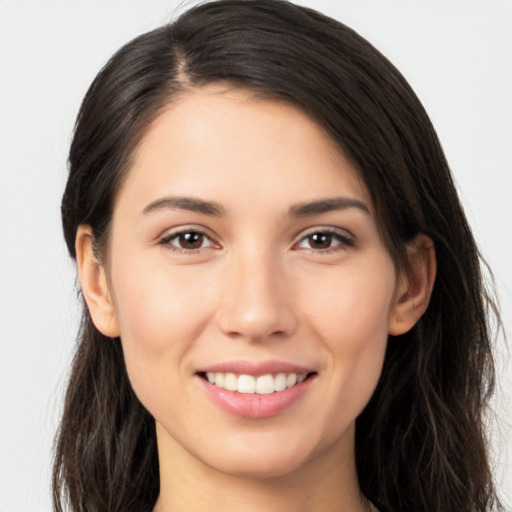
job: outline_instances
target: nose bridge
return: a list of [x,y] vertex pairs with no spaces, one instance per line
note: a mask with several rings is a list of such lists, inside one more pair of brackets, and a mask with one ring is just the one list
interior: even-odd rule
[[291,302],[291,292],[289,288],[288,279],[277,256],[269,250],[249,245],[235,251],[231,258],[223,276],[223,296],[219,312],[219,327],[225,334],[242,337],[251,340],[262,340],[272,335],[286,336],[292,333],[297,325]]

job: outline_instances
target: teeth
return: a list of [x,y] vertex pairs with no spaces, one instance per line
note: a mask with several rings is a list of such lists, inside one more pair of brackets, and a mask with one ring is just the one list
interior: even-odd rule
[[297,374],[291,373],[293,374],[289,374],[286,379],[286,387],[291,387],[297,383]]
[[285,374],[283,373],[279,373],[281,374],[276,375],[274,379],[274,391],[281,391],[287,388],[287,378]]
[[207,372],[206,375],[208,382],[224,389],[246,394],[261,394],[259,395],[269,394],[289,388],[304,381],[307,377],[307,373],[292,373],[288,374],[280,373],[276,375],[267,374],[256,377],[244,374],[238,375],[231,373],[219,373]]
[[224,375],[223,383],[223,387],[228,390],[232,391],[236,391],[238,386],[238,379],[236,375],[231,373],[228,373]]
[[[253,376],[245,375],[240,375],[238,378],[238,385],[236,390],[241,393],[245,393],[249,394],[251,393],[255,393],[256,389],[256,381]],[[259,387],[258,390],[259,392]]]
[[[256,394],[270,394],[274,392],[275,386],[274,379],[272,375],[268,374],[268,375],[259,376],[256,380]],[[241,375],[239,380],[245,376]]]

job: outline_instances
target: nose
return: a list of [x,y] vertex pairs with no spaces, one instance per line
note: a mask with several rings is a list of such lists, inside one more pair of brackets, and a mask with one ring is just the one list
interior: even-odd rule
[[223,289],[222,298],[217,317],[220,330],[227,336],[241,338],[251,341],[261,341],[276,337],[281,338],[293,334],[297,327],[297,318],[293,306],[293,292],[289,278],[274,259],[267,255],[259,254],[250,255],[240,255],[229,263],[223,274]]

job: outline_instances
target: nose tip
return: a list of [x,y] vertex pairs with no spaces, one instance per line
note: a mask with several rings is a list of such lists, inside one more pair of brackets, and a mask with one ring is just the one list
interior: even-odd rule
[[261,265],[257,270],[246,265],[243,269],[227,277],[224,296],[218,312],[218,319],[219,327],[224,334],[231,337],[239,337],[251,341],[259,341],[271,338],[288,336],[295,331],[297,324],[297,319],[291,303],[292,294],[286,285],[286,278],[282,275],[278,276],[276,267],[270,266],[262,270]]
[[236,309],[224,314],[222,320],[224,333],[231,337],[240,337],[252,341],[264,340],[270,337],[283,337],[293,331],[291,327],[290,315],[285,311],[280,309],[264,309],[259,305],[254,303],[248,307],[244,307],[238,302]]

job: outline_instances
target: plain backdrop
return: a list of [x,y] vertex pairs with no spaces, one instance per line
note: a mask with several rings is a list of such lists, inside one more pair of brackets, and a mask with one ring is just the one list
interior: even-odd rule
[[[61,409],[63,391],[77,330],[78,306],[74,267],[66,252],[60,228],[59,205],[66,177],[66,159],[75,116],[84,93],[95,74],[117,48],[132,37],[174,18],[179,3],[169,0],[0,0],[0,512],[43,512],[51,510],[49,488],[52,442]],[[481,250],[495,272],[506,331],[512,331],[512,0],[311,0],[301,2],[335,17],[356,29],[392,60],[413,86],[429,113],[441,139]],[[500,392],[493,405],[501,421],[492,425],[497,480],[502,493],[512,497],[512,439],[510,403],[512,375],[503,337],[499,339],[498,364]]]

